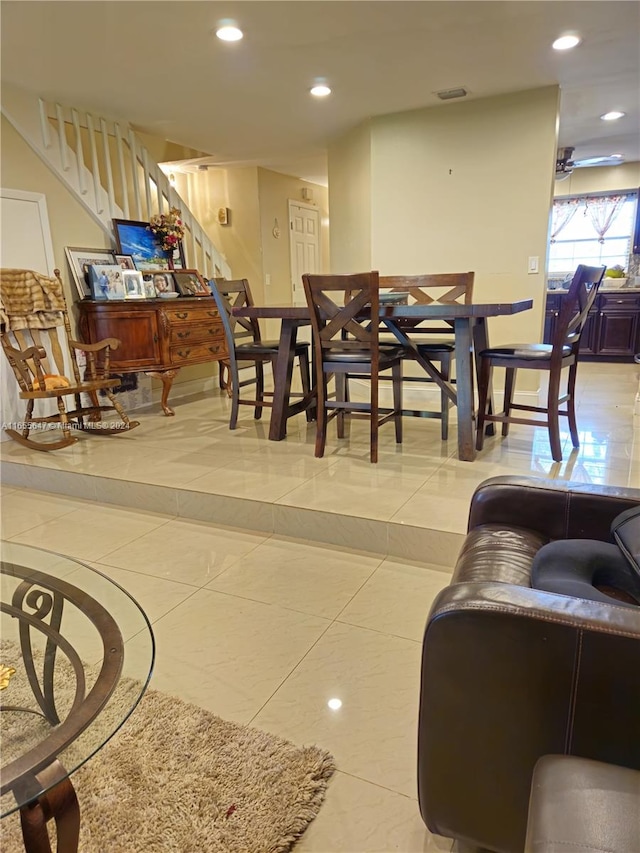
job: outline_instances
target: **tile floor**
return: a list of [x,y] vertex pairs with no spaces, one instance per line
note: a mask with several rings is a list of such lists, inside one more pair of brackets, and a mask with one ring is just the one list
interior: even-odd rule
[[[320,814],[297,847],[300,853],[355,853],[451,850],[452,841],[429,834],[420,819],[415,791],[416,729],[421,634],[430,603],[450,577],[453,550],[464,530],[469,499],[476,485],[488,476],[511,473],[629,486],[640,486],[640,460],[634,416],[640,366],[582,364],[579,376],[580,448],[558,465],[550,459],[546,431],[520,426],[505,440],[489,440],[475,464],[455,460],[455,438],[442,444],[437,421],[406,421],[406,442],[398,449],[389,432],[383,440],[379,466],[369,465],[366,431],[354,427],[349,443],[330,438],[326,459],[313,458],[313,429],[300,417],[292,423],[285,443],[266,442],[267,421],[256,425],[245,408],[239,430],[231,434],[226,427],[228,402],[217,393],[176,404],[176,417],[168,420],[154,411],[141,415],[142,426],[130,434],[108,439],[83,439],[72,448],[50,454],[32,453],[11,442],[2,442],[1,537],[56,550],[89,563],[129,590],[150,616],[158,644],[153,686],[179,695],[230,719],[259,726],[301,743],[317,743],[333,751],[339,768]],[[419,560],[402,558],[402,539],[419,533],[427,523],[435,544]],[[327,528],[340,528],[334,545],[322,540]],[[386,524],[386,538],[376,537],[375,523]],[[342,700],[338,711],[328,707],[329,699]],[[117,505],[128,493],[130,506]]]

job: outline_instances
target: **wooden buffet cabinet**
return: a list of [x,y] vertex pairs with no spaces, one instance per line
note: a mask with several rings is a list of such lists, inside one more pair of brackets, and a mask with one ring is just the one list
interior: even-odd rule
[[159,299],[117,302],[85,300],[77,303],[79,311],[79,331],[84,343],[93,343],[112,336],[120,341],[120,347],[111,354],[111,365],[115,372],[142,372],[160,379],[163,383],[161,406],[167,416],[175,413],[168,405],[168,398],[174,378],[181,367],[219,361],[227,356],[227,351],[223,327],[214,299],[208,297],[180,298],[172,300]]

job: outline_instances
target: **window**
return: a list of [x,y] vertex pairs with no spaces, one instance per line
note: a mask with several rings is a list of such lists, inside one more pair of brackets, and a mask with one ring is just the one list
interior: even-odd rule
[[637,199],[636,192],[614,195],[557,199],[553,206],[552,231],[549,255],[549,273],[570,273],[581,263],[597,266],[604,264],[608,267],[619,265],[626,269],[628,265]]

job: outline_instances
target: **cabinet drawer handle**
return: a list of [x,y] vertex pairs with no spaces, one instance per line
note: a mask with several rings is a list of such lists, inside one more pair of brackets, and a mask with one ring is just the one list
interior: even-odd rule
[[179,319],[187,319],[188,315],[188,312],[177,312],[175,316]]
[[191,351],[189,348],[188,350],[186,350],[178,351],[178,355],[181,357],[186,359],[189,355]]
[[209,316],[213,317],[217,317],[218,316],[218,312],[216,311],[208,310],[207,312]]
[[216,328],[210,328],[209,327],[208,332],[210,335],[214,335],[218,334],[219,330]]
[[213,346],[209,347],[209,351],[213,354],[217,353],[220,349],[220,348],[219,344],[218,346]]
[[158,341],[158,335],[155,333],[154,332],[153,339],[154,343],[157,343]]
[[184,339],[189,337],[191,333],[190,331],[186,331],[182,332],[178,332],[177,335],[179,338]]

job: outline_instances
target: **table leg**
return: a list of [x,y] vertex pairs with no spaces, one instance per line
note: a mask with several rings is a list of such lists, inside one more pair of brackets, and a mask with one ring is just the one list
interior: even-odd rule
[[174,378],[179,373],[179,368],[160,371],[145,371],[145,374],[150,377],[162,380],[163,386],[161,400],[161,406],[166,416],[173,416],[175,413],[173,409],[168,405],[168,398]]
[[283,319],[281,325],[281,330],[278,353],[275,367],[273,404],[272,408],[269,432],[269,439],[275,441],[283,440],[286,436],[286,425],[289,412],[289,404],[293,370],[294,353],[297,335],[297,320]]
[[474,413],[473,366],[473,350],[471,329],[473,318],[455,318],[454,328],[455,333],[456,380],[457,398],[458,440],[458,456],[461,461],[473,461],[475,457]]
[[[487,317],[477,318],[473,328],[474,348],[475,356],[476,376],[480,376],[480,364],[479,353],[488,348],[489,345],[488,338]],[[490,381],[487,398],[488,412],[491,414],[494,410],[492,391],[492,384]],[[495,423],[491,422],[485,426],[485,435],[493,436],[495,433]]]
[[[51,853],[51,846],[47,829],[47,822],[53,818],[56,824],[57,846],[57,853],[77,853],[78,849],[80,822],[80,812],[76,793],[69,778],[65,777],[36,800],[20,809],[20,815],[24,844],[26,853]],[[54,778],[65,774],[64,770],[58,761],[54,761],[49,767],[37,774],[40,783],[47,784],[47,777]]]

